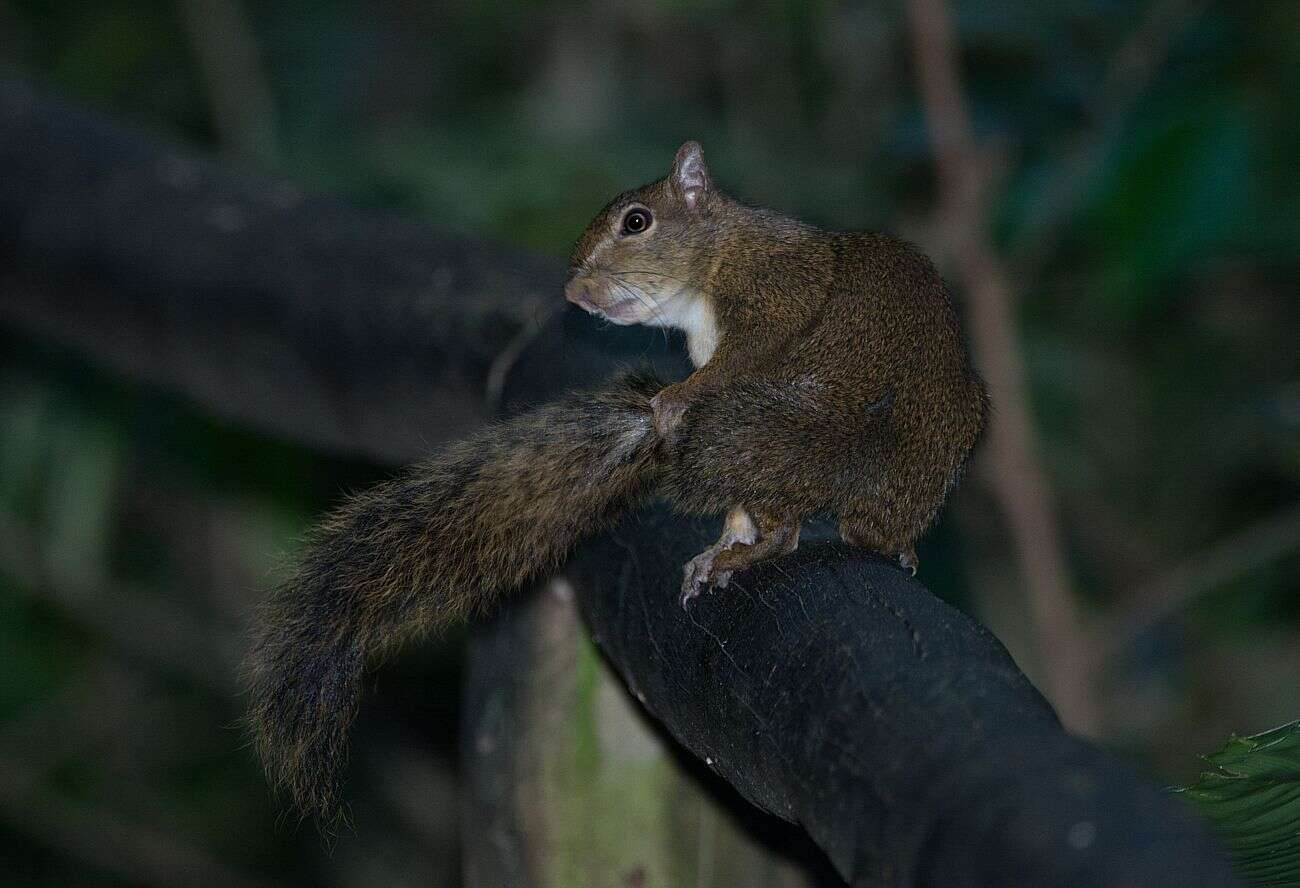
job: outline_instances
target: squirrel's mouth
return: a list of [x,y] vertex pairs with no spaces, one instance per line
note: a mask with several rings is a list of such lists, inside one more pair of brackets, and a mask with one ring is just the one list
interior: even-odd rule
[[566,299],[591,314],[595,315],[618,325],[628,325],[638,323],[642,320],[637,313],[641,303],[633,296],[615,291],[604,281],[592,279],[596,276],[583,274],[572,277],[565,286]]

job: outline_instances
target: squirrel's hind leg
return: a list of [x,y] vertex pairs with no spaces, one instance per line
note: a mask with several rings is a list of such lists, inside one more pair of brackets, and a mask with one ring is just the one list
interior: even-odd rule
[[694,558],[685,567],[680,603],[684,606],[707,586],[725,588],[734,573],[745,569],[758,562],[793,552],[798,545],[801,522],[797,520],[780,519],[761,513],[752,514],[740,505],[729,511],[720,538],[716,543]]

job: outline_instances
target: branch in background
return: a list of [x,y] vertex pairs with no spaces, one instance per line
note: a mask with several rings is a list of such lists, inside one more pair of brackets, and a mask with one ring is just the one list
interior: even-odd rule
[[1039,274],[1070,220],[1086,196],[1100,167],[1166,58],[1177,35],[1199,16],[1209,0],[1157,0],[1151,7],[1145,20],[1117,52],[1096,95],[1090,103],[1090,126],[1080,134],[1055,165],[1053,174],[1021,226],[1018,237],[1009,249],[1021,279],[1031,279]]
[[179,0],[178,5],[208,101],[211,118],[219,140],[226,149],[244,157],[267,161],[274,159],[278,152],[274,108],[270,90],[264,76],[254,30],[239,0]]
[[[223,167],[188,150],[157,142],[74,107],[41,99],[23,83],[0,81],[0,324],[42,343],[80,354],[114,373],[205,404],[213,414],[325,449],[392,463],[411,462],[442,442],[464,436],[496,415],[485,395],[492,369],[525,326],[562,301],[563,263],[387,214],[361,212],[331,200],[306,197],[296,185]],[[686,369],[655,330],[601,328],[600,322],[574,309],[551,316],[533,354],[545,356],[536,384],[511,387],[524,404],[611,374],[630,361],[646,360],[670,378]]]
[[0,750],[0,818],[12,829],[100,871],[113,875],[129,884],[170,888],[180,884],[202,888],[266,888],[271,884],[244,874],[223,863],[219,857],[177,838],[172,830],[157,830],[132,821],[116,813],[70,799],[46,787],[25,768],[22,762]]
[[1071,589],[1049,481],[1038,455],[1039,445],[1030,407],[1025,368],[1014,316],[1014,298],[1008,274],[990,242],[988,216],[990,168],[973,141],[947,0],[909,0],[908,11],[915,47],[915,63],[927,119],[933,138],[940,192],[940,216],[946,220],[955,265],[966,290],[969,326],[976,363],[985,377],[994,406],[987,442],[988,478],[1007,521],[1026,590],[1048,694],[1068,727],[1093,736],[1100,728],[1098,706],[1092,689],[1093,653]]
[[1124,595],[1122,600],[1130,603],[1128,612],[1110,623],[1104,636],[1108,641],[1108,663],[1120,659],[1143,633],[1176,613],[1186,609],[1200,597],[1245,574],[1300,548],[1300,507],[1294,506],[1229,536],[1208,549],[1195,554],[1146,585]]
[[232,692],[237,660],[228,638],[214,637],[214,632],[181,609],[119,584],[99,584],[81,589],[58,580],[47,570],[39,541],[21,522],[0,513],[0,572],[14,580],[14,588],[53,606],[68,619],[132,659],[154,664],[168,673],[184,676],[187,680],[222,697]]

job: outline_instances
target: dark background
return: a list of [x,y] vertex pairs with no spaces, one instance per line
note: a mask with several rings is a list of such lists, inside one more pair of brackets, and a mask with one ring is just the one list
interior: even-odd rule
[[[923,582],[992,626],[1032,678],[1051,673],[1015,552],[1039,546],[1060,554],[1080,617],[1066,626],[1091,653],[1094,672],[1075,687],[1099,713],[1089,730],[1169,783],[1188,779],[1229,732],[1251,733],[1300,716],[1300,298],[1300,185],[1300,7],[1286,2],[958,2],[954,6],[965,105],[986,183],[975,235],[989,246],[1014,303],[1038,457],[1061,533],[1017,539],[996,490],[1017,472],[988,447],[921,554]],[[154,132],[362,205],[388,208],[543,253],[562,254],[610,194],[662,174],[681,140],[698,138],[723,188],[828,226],[887,229],[925,244],[966,299],[981,283],[962,247],[963,220],[936,169],[912,26],[902,4],[675,2],[344,2],[0,0],[0,70]],[[458,632],[409,652],[382,671],[359,724],[355,832],[338,843],[326,867],[318,838],[281,818],[239,733],[236,670],[248,613],[309,520],[341,494],[384,474],[360,459],[316,455],[208,418],[185,404],[90,372],[67,355],[0,331],[0,870],[11,885],[132,884],[94,865],[95,845],[126,832],[139,854],[169,855],[221,883],[454,884],[458,873],[456,725],[463,639]]]

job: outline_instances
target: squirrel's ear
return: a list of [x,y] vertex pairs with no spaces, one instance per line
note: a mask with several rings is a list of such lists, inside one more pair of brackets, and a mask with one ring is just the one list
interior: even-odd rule
[[688,141],[681,146],[677,152],[672,173],[670,179],[674,188],[685,202],[690,210],[695,210],[701,206],[712,190],[713,186],[698,142]]

